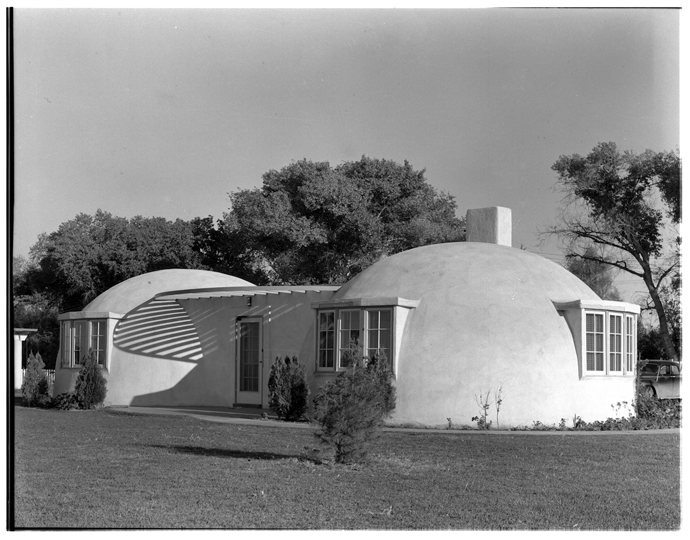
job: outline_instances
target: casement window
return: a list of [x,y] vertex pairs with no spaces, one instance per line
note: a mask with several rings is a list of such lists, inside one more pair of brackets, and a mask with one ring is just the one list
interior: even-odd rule
[[363,354],[369,357],[373,356],[377,351],[383,351],[392,366],[393,312],[391,308],[371,308],[353,309],[349,308],[324,311],[318,312],[317,369],[321,371],[332,371],[347,368],[350,362],[346,353],[352,345],[360,346]]
[[587,371],[596,372],[604,372],[604,315],[600,314],[586,313],[586,357]]
[[626,372],[632,373],[634,371],[635,361],[635,346],[636,342],[635,335],[635,318],[631,316],[626,315]]
[[335,311],[325,311],[319,313],[318,338],[318,369],[330,370],[334,369],[335,365],[334,358],[335,360]]
[[97,363],[101,365],[105,365],[106,335],[106,321],[104,320],[90,321],[91,329],[91,344],[90,348],[96,356]]
[[591,375],[622,375],[634,373],[635,335],[634,317],[612,312],[590,312],[585,312],[584,373]]
[[623,343],[622,340],[622,315],[609,314],[609,373],[623,373],[622,358]]
[[391,348],[392,314],[391,309],[371,309],[366,310],[368,322],[366,352],[367,356],[371,357],[378,351],[383,351],[388,359],[391,359]]
[[63,367],[80,367],[86,354],[90,351],[94,354],[99,365],[105,366],[107,353],[107,327],[106,320],[68,320],[61,323],[62,327],[61,332],[61,354]]
[[339,322],[338,359],[339,367],[348,367],[351,362],[346,353],[353,346],[361,345],[360,341],[361,323],[360,325],[361,314],[361,310],[340,310],[338,322]]

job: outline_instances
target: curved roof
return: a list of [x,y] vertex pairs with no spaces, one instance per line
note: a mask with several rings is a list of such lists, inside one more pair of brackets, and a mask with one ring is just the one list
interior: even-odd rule
[[545,297],[554,302],[566,302],[581,299],[599,300],[598,296],[578,278],[561,266],[539,255],[522,250],[494,244],[473,242],[428,245],[403,252],[379,261],[351,280],[336,293],[334,299],[341,299],[380,296],[398,296],[416,300],[425,297],[436,298],[441,301],[452,293],[475,296],[478,302],[486,302],[488,296],[510,303],[534,296]]
[[183,269],[165,269],[136,276],[118,284],[101,294],[85,307],[82,311],[111,312],[125,314],[139,305],[152,298],[157,294],[163,292],[184,289],[218,287],[254,286],[249,282],[230,275],[210,271]]

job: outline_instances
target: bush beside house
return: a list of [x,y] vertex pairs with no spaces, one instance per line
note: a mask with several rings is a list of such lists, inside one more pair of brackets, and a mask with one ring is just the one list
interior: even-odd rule
[[376,354],[372,359],[362,358],[360,348],[352,348],[344,354],[349,354],[351,358],[345,363],[351,365],[333,380],[322,387],[314,401],[315,408],[314,419],[320,426],[315,435],[324,444],[334,448],[336,463],[357,463],[365,460],[370,442],[395,407],[395,389],[392,382],[393,377],[384,354]]
[[277,357],[271,368],[268,384],[269,396],[269,407],[282,419],[289,421],[298,421],[303,417],[308,407],[308,398],[310,391],[307,384],[304,366],[300,365],[296,356],[283,358]]

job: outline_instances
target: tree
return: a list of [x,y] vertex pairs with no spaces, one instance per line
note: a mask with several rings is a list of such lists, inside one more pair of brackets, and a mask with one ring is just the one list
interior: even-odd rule
[[571,254],[566,257],[566,268],[572,273],[586,284],[603,300],[608,300],[621,301],[620,295],[617,289],[613,284],[615,276],[613,272],[614,268],[597,260],[597,253],[593,246],[588,246],[585,251],[582,258]]
[[264,174],[262,188],[242,190],[230,195],[232,207],[224,216],[224,232],[232,241],[234,261],[239,261],[255,282],[265,284],[342,284],[381,258],[416,246],[464,239],[463,222],[455,217],[456,204],[452,196],[438,192],[426,182],[423,171],[415,171],[406,160],[403,165],[390,161],[362,157],[360,161],[344,163],[334,168],[327,162],[297,161],[277,171],[272,170]]
[[[675,235],[675,242],[666,238],[680,220],[680,159],[677,152],[655,152],[648,150],[638,156],[629,150],[621,154],[614,143],[600,143],[585,158],[579,155],[561,156],[551,168],[558,173],[558,182],[566,194],[565,207],[557,225],[550,229],[546,234],[557,234],[565,243],[568,256],[593,261],[610,266],[642,278],[650,295],[650,304],[657,316],[665,350],[670,358],[679,359],[667,310],[667,305],[662,298],[662,291],[679,267],[678,246],[680,239]],[[593,256],[587,248],[598,247]]]
[[315,435],[322,443],[332,447],[335,452],[335,461],[339,463],[352,463],[365,461],[369,445],[386,418],[390,416],[395,407],[396,391],[392,381],[393,377],[385,354],[375,354],[371,359],[363,358],[359,346],[355,346],[348,351],[351,358],[348,368],[322,386],[314,401],[314,420],[320,425]]

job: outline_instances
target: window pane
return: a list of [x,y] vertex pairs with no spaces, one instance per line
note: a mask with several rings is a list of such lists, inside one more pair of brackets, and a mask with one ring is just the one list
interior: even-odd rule
[[318,345],[318,367],[323,368],[332,368],[333,364],[335,343],[335,312],[323,312],[319,314]]
[[382,310],[380,313],[380,326],[378,326],[382,329],[390,329],[391,327],[391,311],[389,310]]
[[105,330],[106,326],[105,321],[91,321],[91,343],[90,347],[96,358],[97,363],[101,365],[105,365],[105,351],[106,335]]
[[81,364],[83,357],[86,352],[84,349],[82,341],[85,339],[84,322],[75,322],[73,326],[73,337],[72,341],[73,357],[73,364],[76,365]]
[[380,335],[380,339],[379,348],[386,349],[390,349],[390,330],[381,330]]
[[72,359],[72,345],[71,326],[71,322],[63,322],[62,325],[62,344],[63,348],[62,353],[62,364],[65,368],[69,366]]
[[587,314],[586,317],[586,331],[589,332],[593,332],[594,330],[594,315],[592,314]]

